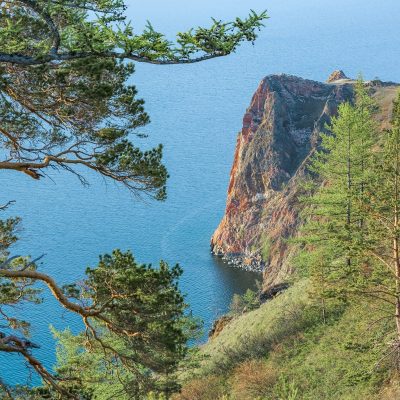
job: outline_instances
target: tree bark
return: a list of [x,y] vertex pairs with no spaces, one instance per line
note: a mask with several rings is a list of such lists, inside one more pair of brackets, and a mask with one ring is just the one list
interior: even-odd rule
[[[394,174],[394,213],[394,225],[393,248],[393,258],[395,263],[394,268],[396,276],[396,311],[395,318],[396,316],[397,337],[400,344],[400,265],[399,242],[400,242],[399,235],[399,187],[400,165],[400,160],[398,151],[397,150],[396,158],[396,162]],[[398,140],[396,143],[396,149],[398,146]]]
[[[348,189],[347,197],[348,195],[347,204],[347,227],[349,236],[348,239],[350,245],[351,237],[351,196],[352,181],[351,160],[351,129],[349,126],[348,131],[348,137],[347,160],[347,191]],[[349,254],[347,256],[347,266],[350,270],[351,264],[351,259]],[[348,248],[349,253],[351,248]]]

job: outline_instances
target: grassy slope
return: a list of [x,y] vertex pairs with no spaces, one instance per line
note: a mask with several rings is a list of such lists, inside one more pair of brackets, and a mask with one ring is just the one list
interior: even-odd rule
[[[381,360],[387,349],[393,327],[391,319],[375,323],[383,313],[370,304],[352,305],[345,308],[331,307],[327,324],[323,323],[319,310],[314,306],[307,293],[308,281],[300,281],[284,293],[264,304],[258,309],[236,318],[214,339],[201,348],[201,354],[208,356],[196,372],[197,378],[188,384],[185,398],[185,387],[181,399],[240,399],[251,400],[258,399],[357,400],[400,399],[400,391],[398,383],[391,383],[387,389],[390,376],[387,359]],[[263,390],[262,386],[268,380],[269,384]],[[238,380],[243,382],[238,387]]]
[[205,369],[211,365],[217,363],[224,358],[224,354],[220,349],[231,348],[237,348],[243,340],[246,340],[250,335],[255,334],[259,335],[268,334],[274,327],[276,322],[282,315],[282,310],[287,310],[295,304],[300,303],[309,302],[306,289],[307,285],[307,281],[303,281],[291,288],[273,300],[264,304],[259,308],[234,319],[216,338],[208,342],[202,349],[202,353],[210,358],[203,364]]

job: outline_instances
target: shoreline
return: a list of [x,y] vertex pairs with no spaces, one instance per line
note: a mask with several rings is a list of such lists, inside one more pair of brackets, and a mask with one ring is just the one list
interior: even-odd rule
[[227,254],[220,251],[216,251],[212,248],[211,253],[214,257],[218,257],[231,267],[241,269],[248,272],[253,272],[261,274],[263,273],[266,267],[266,262],[262,261],[260,257],[247,257],[241,254]]

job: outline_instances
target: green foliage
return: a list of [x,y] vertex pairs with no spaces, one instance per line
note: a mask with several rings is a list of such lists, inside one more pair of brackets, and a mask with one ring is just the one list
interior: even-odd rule
[[5,154],[4,161],[0,161],[0,168],[23,172],[35,179],[40,179],[47,168],[62,168],[76,174],[83,183],[87,183],[81,168],[88,168],[125,185],[136,194],[147,194],[159,200],[165,200],[168,174],[162,163],[162,145],[145,152],[132,143],[132,135],[146,136],[136,130],[150,122],[144,110],[144,101],[136,98],[137,90],[126,82],[134,71],[133,65],[124,59],[154,63],[180,63],[198,61],[231,53],[244,41],[254,41],[266,15],[252,12],[247,19],[226,23],[214,20],[211,28],[199,28],[178,34],[178,46],[171,43],[149,23],[142,34],[136,34],[124,17],[125,3],[120,0],[33,0],[2,3],[0,10],[0,116],[1,121],[0,136]]
[[20,222],[20,218],[10,218],[5,220],[0,220],[0,259],[4,258],[9,255],[8,248],[16,242],[18,238],[16,234],[16,231]]
[[257,37],[256,30],[263,26],[262,21],[268,17],[266,12],[259,14],[251,10],[249,17],[245,19],[236,18],[235,22],[224,23],[221,21],[213,19],[213,25],[209,28],[200,28],[183,33],[178,33],[178,42],[181,47],[178,51],[178,57],[182,57],[188,59],[191,55],[195,54],[200,50],[208,54],[229,54],[236,50],[237,45],[243,41],[247,41],[254,42]]
[[186,306],[177,285],[177,280],[183,271],[177,266],[170,268],[163,261],[157,270],[149,265],[138,265],[131,253],[123,253],[117,250],[113,254],[101,257],[97,268],[87,268],[87,278],[73,290],[67,288],[68,293],[85,303],[96,304],[102,311],[104,321],[95,325],[86,319],[86,331],[74,336],[69,330],[62,332],[54,332],[59,341],[58,350],[58,374],[68,381],[79,381],[79,390],[92,396],[97,399],[109,398],[117,395],[122,399],[140,399],[150,392],[167,394],[176,389],[176,378],[174,374],[179,363],[187,354],[187,342],[197,326],[185,313]]
[[[374,289],[372,294],[382,299],[393,303],[400,309],[399,297],[400,257],[399,253],[400,233],[400,125],[400,93],[394,104],[392,123],[392,128],[384,134],[381,146],[375,157],[370,184],[366,189],[366,195],[367,199],[362,205],[366,223],[365,243],[363,243],[363,251],[371,260],[368,272],[358,279],[358,284],[363,288],[369,289],[372,284]],[[400,330],[398,334],[400,339]]]
[[23,172],[35,179],[40,179],[47,168],[62,168],[76,174],[82,182],[87,183],[79,167],[88,168],[125,185],[136,194],[144,193],[160,200],[165,200],[168,174],[162,163],[162,146],[144,152],[132,143],[132,134],[144,137],[138,130],[150,121],[143,107],[144,101],[136,98],[137,92],[135,87],[127,84],[127,79],[134,71],[133,64],[123,62],[129,60],[160,64],[193,62],[226,55],[235,51],[242,41],[254,41],[267,16],[265,12],[258,14],[252,11],[248,18],[226,23],[215,20],[210,28],[197,28],[178,34],[177,44],[171,43],[149,23],[142,34],[136,34],[124,15],[126,5],[122,0],[21,0],[2,3],[0,9],[0,118],[2,122],[0,133],[6,161],[0,161],[0,168]]
[[8,43],[2,51],[6,54],[18,54],[24,62],[36,63],[51,60],[77,59],[89,55],[109,56],[113,55],[122,58],[130,58],[138,61],[160,63],[174,63],[185,62],[229,54],[235,51],[240,43],[244,41],[253,42],[257,37],[257,31],[263,26],[263,22],[267,17],[266,12],[258,14],[252,10],[246,19],[237,18],[232,22],[227,23],[213,19],[211,27],[207,28],[201,27],[177,34],[177,44],[172,43],[149,23],[141,34],[136,34],[131,24],[126,21],[124,14],[126,7],[125,2],[120,0],[58,0],[38,0],[34,1],[22,0],[16,3],[6,3],[0,10],[0,43]]
[[271,243],[270,239],[264,236],[263,236],[261,240],[261,255],[262,259],[264,262],[268,262],[269,260],[270,255],[271,251]]
[[235,294],[233,295],[232,300],[230,306],[230,313],[234,315],[239,315],[246,312],[253,310],[259,307],[260,304],[259,295],[257,292],[250,289],[247,289],[243,295]]
[[304,214],[308,220],[302,232],[302,242],[307,245],[306,251],[301,252],[297,261],[299,266],[307,270],[314,282],[314,286],[318,296],[325,298],[345,299],[346,295],[353,287],[355,280],[349,281],[349,277],[354,277],[359,265],[363,262],[362,249],[365,237],[366,225],[362,205],[367,199],[366,189],[371,181],[371,170],[374,160],[373,146],[377,139],[377,131],[373,116],[373,105],[361,80],[356,87],[356,101],[354,106],[348,103],[340,105],[337,117],[333,119],[328,132],[322,135],[321,149],[314,158],[310,169],[320,177],[322,184],[312,195],[303,198],[308,207]]
[[[2,324],[2,328],[17,332],[27,338],[30,336],[30,323],[23,315],[15,316],[15,308],[20,305],[27,303],[39,304],[42,300],[40,296],[41,289],[36,286],[34,279],[24,278],[16,279],[0,278],[0,312]],[[16,231],[20,220],[19,218],[11,218],[4,220],[0,220],[0,270],[9,271],[17,271],[21,269],[28,271],[34,271],[38,268],[36,263],[41,257],[33,261],[28,257],[13,256],[9,258],[9,247],[17,241]],[[0,339],[6,335],[2,332],[0,332]]]
[[[372,117],[375,107],[368,95],[363,82],[359,81],[356,87],[356,105],[344,104],[340,106],[338,116],[332,121],[331,132],[322,136],[321,150],[314,159],[312,169],[321,177],[323,184],[308,200],[310,206],[306,211],[309,219],[303,230],[305,249],[298,258],[299,265],[305,267],[313,281],[314,294],[321,299],[322,316],[324,316],[326,299],[345,300],[354,295],[373,299],[378,303],[387,303],[393,306],[391,314],[382,316],[382,320],[391,317],[397,320],[397,341],[400,341],[400,297],[399,293],[400,263],[400,223],[400,157],[400,109],[398,100],[394,103],[392,129],[379,140],[376,125]],[[400,361],[400,353],[397,349],[397,365]]]
[[23,172],[38,180],[42,175],[39,171],[45,170],[49,167],[61,168],[75,173],[86,184],[81,168],[92,169],[106,177],[122,183],[136,194],[144,193],[162,200],[165,198],[165,186],[168,175],[162,163],[162,146],[144,152],[131,142],[132,133],[138,135],[137,130],[149,122],[149,118],[144,109],[142,100],[136,98],[137,92],[135,87],[126,85],[127,80],[133,71],[133,66],[110,59],[93,58],[66,62],[56,68],[49,65],[26,67],[4,65],[0,67],[0,117],[2,121],[1,134],[3,148],[7,155],[7,161],[0,162],[0,169],[10,169]]

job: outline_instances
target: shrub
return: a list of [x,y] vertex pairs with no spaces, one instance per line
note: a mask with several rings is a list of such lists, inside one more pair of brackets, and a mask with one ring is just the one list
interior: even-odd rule
[[226,389],[222,378],[218,376],[212,375],[200,378],[196,378],[190,381],[184,385],[180,393],[173,396],[172,400],[215,400],[222,399],[226,393]]
[[260,306],[260,301],[259,296],[257,292],[250,289],[246,289],[248,290],[242,295],[234,294],[230,306],[230,314],[236,316],[241,314],[245,312],[252,311]]
[[241,296],[238,294],[234,294],[231,301],[229,309],[230,309],[230,314],[236,316],[241,314],[242,313],[244,308],[242,296]]
[[240,364],[233,372],[232,393],[235,400],[253,400],[266,398],[272,391],[277,380],[277,374],[275,370],[267,366],[264,362],[257,360],[251,360]]
[[264,262],[268,262],[271,254],[271,242],[269,238],[265,237],[263,237],[262,240],[261,251],[261,255],[262,259]]

